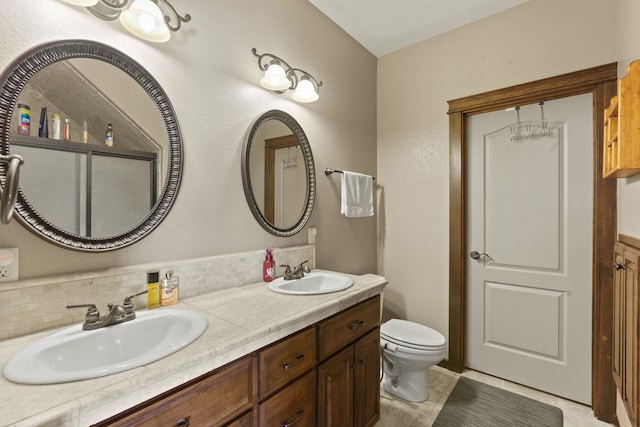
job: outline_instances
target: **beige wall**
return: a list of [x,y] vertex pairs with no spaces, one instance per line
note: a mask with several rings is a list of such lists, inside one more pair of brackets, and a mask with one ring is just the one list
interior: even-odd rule
[[615,42],[616,2],[612,0],[533,0],[510,10],[380,58],[378,68],[378,184],[384,188],[384,216],[379,216],[379,272],[390,280],[385,292],[385,307],[400,316],[431,326],[448,336],[448,214],[448,129],[447,100],[454,99],[616,61]]
[[[640,15],[640,2],[633,0],[618,0],[617,50],[618,54],[618,74],[620,78],[626,75],[628,65],[633,61],[640,58],[640,29],[637,24],[637,20]],[[640,176],[632,177],[618,180],[618,233],[640,238],[640,197]]]
[[[349,37],[306,0],[272,0],[172,1],[179,11],[191,13],[193,19],[168,43],[160,45],[147,43],[128,35],[119,24],[97,20],[86,10],[53,0],[35,2],[27,7],[21,0],[8,0],[4,2],[0,30],[0,70],[32,46],[57,39],[90,39],[114,46],[135,59],[157,79],[173,103],[184,137],[184,175],[176,203],[166,219],[150,236],[127,248],[107,253],[80,253],[56,247],[36,237],[15,221],[0,228],[0,247],[18,247],[20,251],[20,273],[22,279],[144,263],[186,259],[306,243],[306,229],[292,238],[277,238],[264,231],[254,219],[244,198],[240,172],[240,159],[242,144],[254,120],[268,109],[281,109],[293,115],[305,130],[313,151],[317,172],[317,201],[309,223],[317,228],[317,263],[319,267],[354,273],[376,272],[376,219],[347,219],[339,215],[339,176],[325,177],[322,172],[325,166],[376,174],[376,58]],[[271,52],[324,80],[318,103],[302,105],[258,87],[260,72],[251,51],[252,46],[260,53]]]

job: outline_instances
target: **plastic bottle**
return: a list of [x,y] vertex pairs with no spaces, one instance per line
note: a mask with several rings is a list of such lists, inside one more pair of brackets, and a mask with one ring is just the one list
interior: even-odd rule
[[30,107],[25,104],[17,104],[19,121],[17,129],[17,134],[24,135],[30,135],[30,126],[31,116]]
[[112,125],[110,122],[107,127],[107,129],[105,133],[105,145],[109,147],[112,147],[113,145],[113,132]]
[[52,138],[55,139],[59,140],[61,136],[60,117],[58,113],[54,113],[53,115],[52,122],[52,128],[51,130],[52,134]]
[[147,309],[157,308],[160,304],[159,293],[159,271],[149,271],[147,274]]
[[161,281],[160,288],[160,305],[165,306],[176,304],[178,301],[179,283],[178,278],[173,276],[173,271],[168,271],[165,276]]
[[64,119],[63,132],[63,140],[66,141],[70,141],[71,139],[71,130],[70,119]]
[[47,107],[42,107],[40,115],[40,118],[38,135],[40,137],[49,138],[48,124]]
[[263,263],[263,280],[266,282],[270,282],[274,279],[275,273],[275,267],[272,253],[272,249],[266,249],[266,257]]
[[82,131],[82,141],[83,143],[87,143],[88,141],[88,128],[86,120],[84,122],[83,120]]

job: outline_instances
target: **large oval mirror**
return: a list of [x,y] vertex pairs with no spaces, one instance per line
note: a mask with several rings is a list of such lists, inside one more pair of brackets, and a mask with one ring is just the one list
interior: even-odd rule
[[[124,247],[144,237],[160,223],[172,206],[180,183],[182,170],[182,140],[176,116],[167,96],[155,79],[133,59],[106,45],[89,41],[72,40],[45,44],[33,49],[12,63],[0,77],[0,149],[3,154],[20,154],[24,159],[20,177],[20,186],[16,207],[17,219],[30,230],[50,242],[73,249],[89,251],[105,251]],[[25,115],[30,111],[30,127],[25,127]]]
[[311,215],[315,198],[315,171],[313,157],[309,143],[303,129],[291,115],[279,110],[271,110],[259,117],[252,127],[243,148],[242,173],[243,185],[248,204],[254,216],[260,225],[272,234],[283,237],[294,235],[302,229]]

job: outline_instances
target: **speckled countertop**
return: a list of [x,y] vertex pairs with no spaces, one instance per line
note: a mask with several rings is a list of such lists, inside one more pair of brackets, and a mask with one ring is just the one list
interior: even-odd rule
[[[27,385],[15,384],[0,376],[0,426],[87,426],[100,421],[278,340],[382,292],[387,283],[386,278],[373,274],[351,276],[355,285],[344,291],[324,295],[302,296],[273,293],[263,282],[211,293],[184,300],[170,308],[196,310],[207,316],[209,326],[200,338],[184,349],[152,364],[97,379],[50,385]],[[21,348],[48,335],[51,331],[0,342],[0,368]]]

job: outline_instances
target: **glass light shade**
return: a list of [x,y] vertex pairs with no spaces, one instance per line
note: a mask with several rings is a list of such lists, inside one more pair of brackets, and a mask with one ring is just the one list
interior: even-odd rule
[[99,0],[61,0],[62,2],[70,4],[80,6],[89,7],[94,6],[97,4]]
[[287,77],[283,67],[279,63],[272,62],[267,69],[264,74],[260,81],[261,86],[267,89],[276,91],[280,91],[288,89],[291,85],[291,81]]
[[150,0],[134,0],[130,8],[121,12],[120,17],[121,24],[129,31],[133,34],[145,40],[153,42],[167,42],[170,38],[170,31],[165,22],[162,13],[157,5]]
[[319,99],[319,95],[318,95],[312,82],[307,78],[303,77],[299,82],[297,87],[295,91],[292,95],[292,98],[296,101],[306,103],[315,101]]

